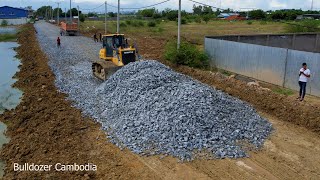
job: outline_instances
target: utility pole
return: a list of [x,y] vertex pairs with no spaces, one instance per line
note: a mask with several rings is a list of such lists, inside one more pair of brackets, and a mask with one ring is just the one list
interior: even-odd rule
[[120,31],[120,0],[118,0],[118,7],[117,20],[117,32],[119,35]]
[[311,5],[311,11],[313,11],[313,8],[314,0],[312,0]]
[[179,4],[178,19],[178,30],[177,45],[177,46],[178,51],[180,48],[181,39],[180,41],[181,26],[181,0],[179,0]]
[[67,11],[65,7],[65,23],[67,23]]
[[70,24],[72,24],[72,11],[71,6],[72,8],[71,4],[71,0],[70,1]]
[[51,8],[51,20],[53,20],[53,5]]
[[48,12],[47,14],[48,8],[46,8],[45,19],[47,22]]
[[80,33],[80,13],[79,6],[77,6],[78,12],[78,33]]
[[57,13],[57,23],[59,26],[60,20],[59,18],[60,14],[59,15],[60,11],[59,13],[60,7],[60,5],[59,7],[60,3],[61,2],[57,2],[58,6]]
[[107,34],[107,1],[105,1],[105,34]]

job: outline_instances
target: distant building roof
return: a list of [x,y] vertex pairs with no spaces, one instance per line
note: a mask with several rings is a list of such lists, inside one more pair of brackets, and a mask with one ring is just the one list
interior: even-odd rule
[[304,19],[320,19],[320,14],[305,14],[297,16],[298,21],[299,20]]
[[230,16],[239,16],[239,14],[237,13],[220,13],[218,16],[218,18],[226,18]]
[[20,10],[28,11],[28,9],[24,8],[20,8],[7,6],[1,6],[0,9],[3,8],[10,8]]
[[10,19],[25,18],[29,17],[30,11],[31,10],[27,10],[24,8],[20,8],[7,6],[4,6],[0,7],[0,19]]

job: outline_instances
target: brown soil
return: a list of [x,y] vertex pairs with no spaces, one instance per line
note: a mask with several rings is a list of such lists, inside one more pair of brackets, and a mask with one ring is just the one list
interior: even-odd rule
[[[84,118],[79,110],[71,107],[71,103],[65,100],[66,95],[58,92],[54,84],[54,76],[47,64],[47,59],[40,49],[34,33],[34,28],[30,25],[23,27],[23,32],[18,34],[20,46],[17,51],[22,63],[20,70],[15,76],[20,80],[14,85],[24,92],[22,101],[14,111],[6,111],[3,116],[0,116],[0,120],[5,122],[8,126],[7,134],[11,139],[9,143],[4,146],[1,155],[7,166],[5,170],[5,179],[23,178],[38,179],[50,178],[69,179],[79,179],[88,177],[93,178],[100,178],[104,179],[108,178],[115,179],[121,178],[128,179],[138,179],[136,178],[148,179],[155,178],[151,170],[144,168],[145,165],[138,161],[136,156],[132,155],[128,156],[126,151],[121,151],[106,140],[105,135],[100,129],[100,125],[88,118]],[[22,172],[18,173],[13,171],[13,163],[55,164],[56,163],[71,164],[75,163],[79,164],[92,163],[98,165],[98,172],[59,172],[55,171],[45,172]]]
[[[18,53],[22,60],[21,71],[16,75],[19,79],[15,86],[25,91],[22,102],[14,111],[6,111],[4,115],[0,116],[0,120],[6,122],[8,126],[7,134],[12,138],[9,144],[5,145],[1,153],[2,159],[6,160],[5,179],[42,179],[46,178],[55,179],[126,179],[320,179],[320,139],[318,134],[310,131],[304,127],[287,122],[286,114],[293,118],[292,122],[298,123],[300,119],[296,113],[289,114],[287,106],[282,110],[275,110],[288,101],[286,97],[275,95],[270,92],[265,92],[257,88],[251,88],[233,79],[227,80],[220,74],[216,74],[184,67],[173,67],[179,71],[191,75],[195,78],[224,90],[249,102],[259,109],[270,113],[260,113],[274,124],[275,130],[273,134],[260,151],[250,153],[250,158],[232,160],[228,159],[220,160],[196,160],[192,162],[178,163],[177,159],[170,157],[162,158],[158,156],[146,157],[141,157],[126,150],[121,151],[115,146],[106,141],[104,132],[99,129],[100,125],[95,123],[92,119],[82,117],[81,112],[71,107],[71,103],[65,100],[66,95],[58,92],[54,85],[54,76],[47,64],[47,59],[40,49],[35,37],[33,27],[29,24],[19,36],[20,47]],[[46,172],[13,172],[13,162],[20,163],[54,164],[58,162],[69,164],[95,163],[98,167],[98,172],[58,172],[54,171]],[[164,43],[159,40],[150,38],[144,40],[137,38],[142,54],[149,53],[148,58],[154,58],[161,57],[160,51]],[[315,126],[311,123],[303,123],[306,127],[316,130]],[[295,102],[307,110],[308,104]],[[153,51],[145,50],[150,46],[154,47]],[[278,116],[271,116],[277,112],[283,112]],[[263,95],[269,101],[261,99]],[[311,114],[311,110],[306,112]]]

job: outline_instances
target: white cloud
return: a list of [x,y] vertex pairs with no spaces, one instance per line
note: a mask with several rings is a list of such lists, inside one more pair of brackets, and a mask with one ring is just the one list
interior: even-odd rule
[[281,2],[278,0],[271,0],[270,5],[271,8],[274,9],[283,9],[287,7],[287,4],[285,2]]

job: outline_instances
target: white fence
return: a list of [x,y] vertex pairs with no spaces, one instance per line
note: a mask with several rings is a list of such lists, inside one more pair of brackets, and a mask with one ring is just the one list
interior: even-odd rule
[[210,60],[211,65],[220,69],[223,69],[259,80],[292,89],[298,90],[298,78],[299,70],[303,62],[307,63],[312,73],[312,76],[308,84],[308,94],[314,95],[320,97],[320,53],[316,53],[273,47],[229,41],[210,38],[205,38],[205,51],[209,54],[211,61]]

